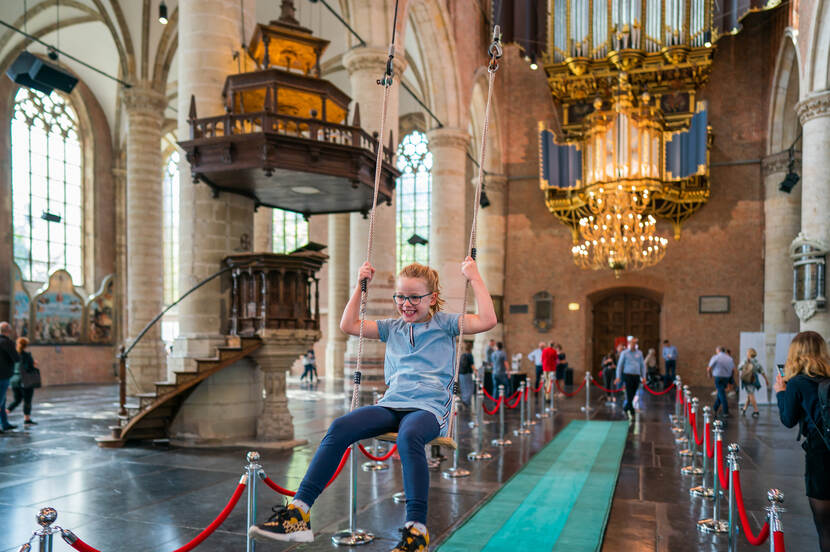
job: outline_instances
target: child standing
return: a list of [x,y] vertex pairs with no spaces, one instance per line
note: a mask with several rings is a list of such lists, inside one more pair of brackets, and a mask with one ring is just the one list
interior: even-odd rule
[[[352,443],[390,432],[398,432],[397,445],[402,464],[406,507],[406,521],[401,540],[391,552],[412,552],[428,549],[429,535],[426,526],[429,477],[424,447],[432,438],[447,436],[455,366],[456,338],[460,332],[461,315],[440,312],[444,302],[441,298],[437,271],[426,266],[414,263],[404,268],[398,276],[393,298],[398,318],[364,322],[364,337],[386,341],[384,376],[388,389],[378,404],[359,408],[335,420],[319,445],[293,501],[286,507],[273,507],[274,513],[267,522],[250,528],[251,535],[279,541],[311,542],[313,538],[308,511],[332,475],[343,454]],[[468,257],[462,264],[461,271],[473,288],[479,313],[463,315],[464,334],[480,333],[493,328],[497,322],[492,300],[472,258]],[[346,334],[359,335],[360,325],[359,312],[361,292],[359,283],[342,315],[340,327]],[[375,271],[369,263],[364,263],[359,272],[358,281],[371,281]]]

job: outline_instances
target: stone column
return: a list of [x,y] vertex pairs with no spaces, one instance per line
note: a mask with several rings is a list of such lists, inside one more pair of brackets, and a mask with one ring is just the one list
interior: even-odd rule
[[466,222],[467,202],[466,153],[470,138],[468,133],[459,129],[449,128],[441,128],[428,131],[429,147],[433,157],[430,230],[429,239],[430,265],[439,272],[443,298],[448,312],[461,312],[465,286],[465,281],[460,272],[460,265],[466,253],[469,240],[469,235]]
[[[477,235],[478,255],[477,263],[483,278],[492,296],[503,303],[502,299],[504,295],[504,272],[506,225],[506,210],[507,200],[506,196],[507,178],[500,175],[486,175],[484,185],[484,189],[490,202],[490,206],[480,210]],[[499,341],[504,341],[504,326],[500,315],[499,323],[490,331],[475,335],[474,354],[477,363],[484,361],[484,356],[488,341],[492,339]]]
[[255,212],[253,218],[254,222],[253,239],[253,252],[273,252],[273,209],[268,207],[260,206]]
[[[830,173],[830,89],[809,96],[798,104],[796,108],[802,128],[802,168],[801,181],[802,191],[801,214],[801,231],[808,239],[821,241],[825,246],[830,245]],[[800,331],[813,330],[819,332],[825,339],[830,338],[830,312],[826,308],[809,317],[801,319]]]
[[[127,115],[126,241],[127,295],[126,307],[128,340],[132,342],[142,330],[163,308],[163,265],[159,261],[163,239],[162,188],[161,131],[167,101],[165,95],[153,89],[149,83],[141,82],[123,91],[122,97]],[[156,324],[131,352],[128,358],[128,369],[133,377],[128,377],[128,394],[150,391],[154,382],[163,379],[165,358],[160,337],[160,325]]]
[[319,331],[309,330],[265,330],[261,336],[265,342],[264,346],[255,353],[255,358],[263,373],[265,396],[263,411],[256,424],[257,441],[268,443],[278,442],[287,449],[300,443],[294,442],[294,430],[292,417],[287,407],[286,386],[286,374],[300,355],[305,353],[321,336]]
[[765,215],[764,303],[765,361],[763,365],[771,382],[774,375],[774,361],[776,334],[794,332],[798,330],[799,322],[792,305],[793,267],[788,253],[789,245],[801,229],[801,203],[802,193],[801,186],[797,186],[788,194],[780,191],[779,186],[788,172],[789,156],[786,151],[766,157],[762,163],[762,173],[765,189],[764,211]]
[[[204,117],[224,113],[222,90],[226,77],[237,72],[237,64],[232,55],[240,49],[242,17],[239,0],[180,0],[178,44],[178,136],[186,140],[190,135],[188,118],[191,95],[195,98],[197,115]],[[253,238],[253,200],[224,192],[215,198],[207,184],[193,184],[189,165],[183,157],[180,166],[180,273],[179,288],[182,293],[220,269],[222,259],[230,254],[250,251]],[[233,441],[244,435],[253,436],[261,412],[262,400],[259,371],[252,363],[243,361],[223,369],[221,375],[225,392],[240,399],[232,406],[216,403],[199,406],[188,400],[181,409],[179,416],[184,419],[201,417],[202,423],[190,430],[219,441]],[[229,308],[229,298],[218,279],[201,288],[178,306],[180,332],[168,363],[168,370],[195,370],[195,358],[216,356],[216,346],[225,345],[226,319]],[[255,1],[243,0],[246,41],[250,37],[255,20]],[[228,418],[235,420],[232,426],[223,422]]]
[[[369,290],[369,301],[367,307],[367,317],[375,319],[393,316],[392,298],[396,274],[396,233],[394,205],[380,204],[376,210],[376,217],[372,263],[377,271]],[[383,89],[375,83],[383,74],[388,56],[387,50],[373,47],[359,47],[346,52],[342,59],[350,77],[352,99],[359,104],[363,128],[370,132],[379,131],[383,94]],[[356,212],[350,216],[349,294],[357,283],[357,271],[366,258],[366,254],[369,220]],[[383,386],[383,365],[385,345],[378,341],[368,341],[364,343],[362,362],[363,389],[379,388]],[[385,129],[381,142],[388,145],[390,130],[394,137],[393,143],[397,144],[400,76],[405,66],[396,57],[395,70],[395,82],[391,89],[388,103]],[[349,338],[344,369],[346,385],[351,385],[351,375],[356,365],[358,338]]]
[[335,378],[344,373],[344,361],[348,336],[341,331],[339,325],[340,319],[351,290],[350,285],[349,246],[350,248],[350,214],[334,214],[328,216],[328,255],[327,308],[327,338],[325,362],[326,386],[327,390],[332,391]]

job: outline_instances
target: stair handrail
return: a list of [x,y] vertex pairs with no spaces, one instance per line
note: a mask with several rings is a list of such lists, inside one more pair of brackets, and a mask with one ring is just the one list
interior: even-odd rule
[[225,267],[202,280],[188,290],[175,301],[168,305],[157,315],[149,322],[145,326],[128,347],[123,344],[119,346],[119,352],[116,357],[119,363],[119,416],[126,416],[126,385],[127,367],[126,362],[129,354],[138,343],[161,318],[169,311],[176,306],[191,294],[203,286],[226,272],[232,271],[235,267]]

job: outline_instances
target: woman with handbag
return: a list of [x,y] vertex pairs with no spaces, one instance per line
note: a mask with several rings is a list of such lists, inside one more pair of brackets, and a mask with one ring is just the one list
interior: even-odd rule
[[17,349],[20,359],[14,366],[14,373],[10,383],[14,396],[14,400],[9,406],[7,412],[10,413],[22,402],[23,403],[24,425],[37,425],[37,423],[31,419],[31,408],[33,395],[35,388],[40,387],[40,374],[32,355],[26,350],[30,341],[24,337],[17,338]]

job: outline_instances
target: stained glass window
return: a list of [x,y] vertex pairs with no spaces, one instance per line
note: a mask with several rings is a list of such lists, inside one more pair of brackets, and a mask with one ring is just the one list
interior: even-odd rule
[[179,217],[179,166],[180,156],[178,151],[173,151],[168,158],[164,168],[163,179],[163,215],[164,219],[163,230],[164,282],[164,300],[167,305],[171,304],[179,297],[178,284]]
[[66,98],[55,92],[48,95],[27,88],[20,88],[16,95],[11,125],[12,165],[13,255],[26,280],[44,282],[53,269],[64,268],[70,273],[76,286],[84,282],[82,235],[83,221],[82,166],[81,150],[77,114]]
[[433,160],[429,150],[427,135],[418,131],[413,131],[402,139],[397,151],[397,167],[402,173],[396,185],[397,232],[397,270],[414,262],[429,264],[429,254],[428,241],[430,232],[431,172]]
[[308,243],[308,223],[305,219],[302,214],[278,209],[273,209],[273,252],[278,253],[289,253]]

